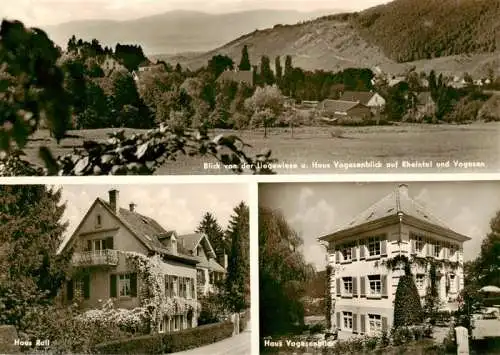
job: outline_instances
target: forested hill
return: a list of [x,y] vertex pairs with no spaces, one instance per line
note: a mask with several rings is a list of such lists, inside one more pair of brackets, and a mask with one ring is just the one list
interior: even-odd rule
[[405,62],[466,53],[491,52],[500,49],[500,0],[396,0],[385,5],[374,7],[352,16],[354,22],[361,36],[368,42],[381,48],[387,56],[399,62]]
[[387,4],[374,7],[361,12],[330,15],[293,25],[285,25],[277,24],[272,28],[252,32],[238,38],[214,50],[193,56],[161,58],[172,61],[177,61],[194,69],[203,65],[215,54],[225,54],[239,62],[241,50],[244,45],[248,46],[252,63],[258,62],[263,54],[269,57],[291,55],[295,65],[308,70],[320,69],[337,71],[350,67],[362,67],[369,68],[382,65],[394,66],[396,62],[411,62],[420,70],[428,71],[435,69],[461,75],[466,72],[484,76],[486,66],[493,66],[497,68],[500,48],[500,0],[395,0]]

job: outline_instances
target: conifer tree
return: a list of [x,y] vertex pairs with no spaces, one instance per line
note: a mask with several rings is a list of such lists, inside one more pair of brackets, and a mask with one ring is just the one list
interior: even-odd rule
[[248,48],[245,44],[242,50],[242,54],[240,63],[238,67],[238,69],[243,71],[247,71],[251,70],[251,65],[248,52]]
[[226,297],[228,308],[234,312],[238,312],[248,307],[250,295],[250,271],[249,248],[249,210],[247,205],[243,201],[239,205],[234,208],[234,213],[231,218],[226,234],[227,238],[231,244],[228,263],[228,273],[226,279]]
[[227,253],[227,248],[224,241],[224,232],[222,228],[217,221],[216,217],[210,212],[206,212],[203,216],[196,230],[197,233],[204,233],[208,238],[215,252],[218,257],[223,257],[224,254]]

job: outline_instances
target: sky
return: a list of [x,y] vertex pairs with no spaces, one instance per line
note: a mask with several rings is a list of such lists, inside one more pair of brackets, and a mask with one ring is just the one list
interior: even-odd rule
[[2,0],[0,4],[0,14],[2,18],[16,19],[20,20],[30,27],[49,25],[78,20],[97,19],[125,20],[148,16],[174,10],[190,10],[214,13],[223,13],[248,10],[263,9],[281,9],[305,11],[311,11],[329,9],[341,9],[346,11],[359,10],[387,2],[387,0],[352,0],[348,2],[341,0],[213,0],[201,0]]
[[[307,261],[314,264],[319,271],[325,268],[326,249],[318,242],[317,238],[337,230],[348,224],[353,218],[390,193],[397,187],[399,183],[376,182],[378,183],[295,183],[263,184],[259,185],[259,205],[280,210],[288,222],[305,241],[302,250]],[[443,221],[453,230],[472,238],[464,244],[464,261],[474,259],[479,253],[482,240],[490,230],[489,222],[500,209],[500,182],[485,182],[407,182],[410,196],[425,207],[431,213]]]
[[138,185],[71,185],[55,186],[62,189],[62,195],[61,202],[66,202],[66,209],[62,220],[70,223],[64,236],[69,238],[97,197],[99,197],[108,202],[108,191],[114,189],[119,190],[119,206],[128,209],[129,203],[136,203],[136,212],[154,219],[167,230],[174,230],[181,234],[193,233],[204,214],[209,211],[215,216],[221,226],[225,229],[236,206],[242,201],[248,204],[248,186],[244,184],[213,183],[209,184],[195,184]]

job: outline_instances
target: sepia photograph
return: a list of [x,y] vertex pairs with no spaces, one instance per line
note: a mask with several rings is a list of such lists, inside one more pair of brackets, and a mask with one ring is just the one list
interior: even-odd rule
[[500,350],[500,290],[499,285],[500,181],[443,182],[283,183],[259,183],[259,270],[260,348],[261,354],[428,354],[498,354]]
[[240,184],[213,184],[130,185],[109,186],[103,185],[0,185],[0,354],[140,354],[227,355],[232,354],[251,355],[249,228],[248,185]]
[[349,2],[338,0],[240,0],[185,1],[173,0],[20,1],[0,3],[0,174],[4,176],[57,175],[158,175],[407,173],[483,173],[500,171],[500,0],[353,0]]

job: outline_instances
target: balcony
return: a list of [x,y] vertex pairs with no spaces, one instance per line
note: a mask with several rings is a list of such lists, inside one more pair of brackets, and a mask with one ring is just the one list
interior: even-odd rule
[[74,253],[73,256],[72,261],[74,265],[79,266],[116,266],[118,263],[118,251],[111,249],[104,249],[106,250],[84,251],[86,252]]

